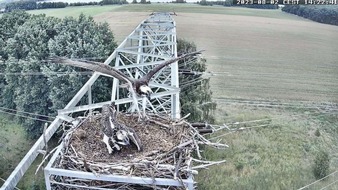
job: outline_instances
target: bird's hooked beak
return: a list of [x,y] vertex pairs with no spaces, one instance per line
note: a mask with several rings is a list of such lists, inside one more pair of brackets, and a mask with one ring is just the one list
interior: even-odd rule
[[151,91],[147,93],[146,96],[148,100],[151,100],[151,97],[152,91]]
[[146,96],[148,99],[149,101],[151,99],[151,95],[153,92],[150,87],[146,85],[142,85],[141,87],[140,85],[140,90],[142,94]]

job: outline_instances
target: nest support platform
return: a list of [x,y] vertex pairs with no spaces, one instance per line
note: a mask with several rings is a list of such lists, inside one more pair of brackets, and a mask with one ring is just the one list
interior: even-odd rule
[[150,115],[147,121],[139,122],[136,115],[119,113],[117,117],[118,121],[135,130],[139,137],[143,146],[143,151],[138,151],[136,146],[132,144],[122,147],[120,151],[115,150],[112,154],[108,153],[106,146],[102,140],[103,135],[100,129],[100,122],[101,114],[89,116],[81,120],[79,124],[65,131],[62,141],[58,147],[44,170],[47,189],[133,189],[137,190],[142,189],[194,189],[194,184],[193,175],[198,173],[196,169],[223,162],[210,162],[192,158],[194,150],[200,158],[199,144],[208,144],[219,148],[227,146],[225,145],[212,143],[199,134],[197,130],[184,120],[178,120],[174,121],[168,118],[155,115]]

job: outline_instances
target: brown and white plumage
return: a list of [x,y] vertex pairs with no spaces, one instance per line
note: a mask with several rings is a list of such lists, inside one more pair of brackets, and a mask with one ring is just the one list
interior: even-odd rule
[[[167,60],[162,63],[155,66],[152,70],[142,77],[138,79],[136,79],[129,77],[120,71],[106,64],[101,63],[92,61],[80,60],[76,59],[72,59],[61,57],[53,57],[49,59],[51,62],[83,68],[102,73],[116,78],[121,81],[128,83],[129,87],[129,90],[132,94],[134,104],[137,105],[137,95],[141,96],[145,96],[149,99],[152,92],[151,88],[149,86],[149,82],[153,76],[163,68],[169,65],[178,61],[201,53],[201,51],[196,51],[198,52],[194,52],[183,54],[178,57]],[[139,108],[136,106],[139,113]]]
[[120,148],[116,143],[114,136],[116,129],[114,125],[111,120],[112,120],[113,114],[112,116],[112,111],[109,105],[104,105],[102,108],[102,110],[101,115],[102,113],[101,122],[101,132],[103,133],[104,137],[103,136],[103,141],[106,145],[109,153],[110,155],[113,151],[113,148],[110,146],[110,142],[114,145],[112,146],[118,150],[120,150]]
[[[140,151],[142,150],[142,146],[141,142],[139,138],[133,129],[124,125],[124,124],[120,123],[116,120],[117,112],[115,108],[114,102],[112,105],[103,105],[102,110],[101,115],[102,113],[101,122],[101,130],[104,136],[103,141],[106,145],[109,153],[110,155],[113,151],[113,147],[117,150],[121,149],[120,145],[129,145],[130,143],[131,142],[135,144],[139,152]],[[110,146],[110,142],[114,146],[112,147]]]

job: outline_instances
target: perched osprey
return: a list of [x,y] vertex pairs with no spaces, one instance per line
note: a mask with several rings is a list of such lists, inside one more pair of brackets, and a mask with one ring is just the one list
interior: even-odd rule
[[103,141],[106,145],[109,153],[110,155],[113,151],[113,149],[110,145],[110,142],[114,145],[112,146],[118,150],[120,150],[120,147],[118,146],[114,137],[115,131],[116,130],[114,124],[113,125],[112,120],[113,114],[112,116],[112,111],[109,105],[104,105],[102,108],[102,110],[101,115],[102,113],[101,122],[101,131],[103,134]]
[[[130,141],[135,144],[139,152],[140,151],[142,150],[142,146],[141,142],[139,138],[133,129],[126,126],[120,123],[116,120],[117,112],[115,109],[115,105],[113,102],[112,105],[103,105],[102,110],[101,115],[102,113],[101,122],[101,130],[104,135],[103,137],[103,141],[106,145],[109,153],[110,155],[113,151],[113,147],[117,150],[121,149],[120,145],[129,145]],[[112,148],[110,144],[110,142],[113,146]]]
[[[178,57],[167,60],[160,64],[156,66],[148,73],[142,77],[138,79],[131,78],[122,72],[106,64],[101,63],[97,62],[84,60],[72,59],[61,57],[53,57],[49,59],[51,62],[83,68],[102,73],[113,77],[125,82],[129,84],[129,88],[128,88],[132,95],[134,104],[137,105],[137,95],[144,97],[144,103],[146,97],[149,99],[152,92],[151,88],[148,86],[151,78],[164,67],[171,64],[188,57],[194,56],[201,53],[201,51],[183,54]],[[140,116],[140,112],[138,106],[136,106],[137,110]],[[145,106],[143,106],[144,117],[145,115]]]

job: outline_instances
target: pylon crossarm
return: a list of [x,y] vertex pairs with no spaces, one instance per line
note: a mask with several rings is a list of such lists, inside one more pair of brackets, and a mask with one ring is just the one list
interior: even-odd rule
[[119,49],[119,53],[135,54],[140,54],[140,55],[152,57],[159,58],[164,59],[162,60],[167,59],[171,57],[156,54],[146,53],[138,53],[138,52],[125,49]]
[[[105,101],[107,102],[94,103],[90,105],[86,105],[73,107],[65,109],[58,110],[58,114],[65,115],[63,114],[68,114],[78,112],[90,110],[100,108],[104,105],[107,104],[111,104],[111,101]],[[166,91],[161,92],[154,94],[152,94],[151,98],[155,99],[160,97],[169,96],[179,92],[179,91],[178,87],[176,90]],[[114,101],[116,105],[117,104],[123,104],[132,102],[132,98],[131,97],[129,98],[119,99]],[[140,97],[137,99],[140,101],[143,99]]]

